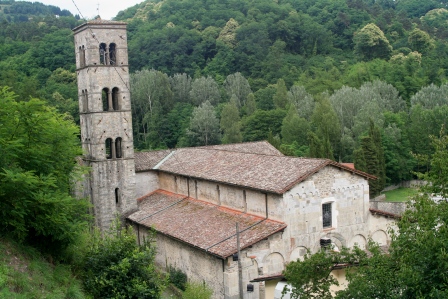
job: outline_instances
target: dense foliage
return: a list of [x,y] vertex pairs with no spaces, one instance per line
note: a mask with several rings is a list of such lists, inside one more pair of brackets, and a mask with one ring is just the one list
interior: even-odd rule
[[136,234],[131,227],[125,228],[121,228],[121,224],[117,222],[115,227],[110,229],[109,233],[102,237],[98,235],[92,241],[89,245],[89,249],[84,257],[82,273],[84,285],[87,292],[91,294],[95,298],[125,298],[154,299],[159,298],[165,287],[166,281],[163,276],[157,272],[154,265],[154,261],[156,250],[152,238],[148,239],[144,244],[140,245],[137,242]]
[[448,136],[443,133],[439,138],[430,137],[435,150],[435,154],[425,158],[431,161],[431,170],[425,174],[418,174],[430,183],[422,187],[421,193],[413,198],[408,208],[397,223],[397,230],[392,232],[392,240],[388,252],[371,242],[368,247],[369,254],[357,248],[353,250],[343,249],[339,252],[331,251],[321,251],[312,255],[308,254],[303,261],[292,262],[287,266],[284,274],[293,288],[293,298],[331,298],[330,285],[337,285],[337,281],[329,274],[336,266],[341,265],[347,266],[346,271],[348,285],[346,289],[336,292],[336,298],[446,298],[448,294],[446,273],[448,269],[446,262],[446,256],[448,236],[447,222],[448,218],[447,184],[448,180]]
[[[116,19],[127,21],[135,145],[136,149],[154,149],[268,139],[287,155],[324,157],[343,162],[353,162],[357,153],[367,150],[370,119],[379,132],[379,161],[384,160],[385,172],[378,173],[381,186],[412,178],[411,170],[427,170],[429,165],[418,166],[410,153],[429,154],[434,152],[427,137],[437,132],[448,116],[446,101],[448,62],[445,58],[448,53],[448,12],[445,1],[426,0],[424,4],[414,0],[388,1],[349,0],[277,1],[148,0],[119,13]],[[73,45],[70,29],[81,23],[75,17],[45,6],[8,0],[0,2],[3,23],[0,27],[0,85],[9,85],[23,100],[32,97],[44,98],[61,112],[69,112],[75,121],[79,121]],[[29,13],[26,21],[20,11]]]
[[81,153],[78,139],[79,129],[67,115],[60,114],[40,100],[18,101],[16,95],[5,87],[0,90],[0,146],[2,153],[0,160],[0,233],[11,235],[21,241],[26,240],[44,249],[58,253],[76,239],[77,233],[87,225],[87,211],[88,205],[86,201],[73,199],[69,193],[73,176],[76,172],[76,166],[75,157]]

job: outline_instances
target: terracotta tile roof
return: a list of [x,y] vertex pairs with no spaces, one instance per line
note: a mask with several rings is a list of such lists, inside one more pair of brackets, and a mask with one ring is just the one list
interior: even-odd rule
[[[279,194],[282,194],[311,175],[328,165],[332,165],[358,174],[367,178],[375,179],[375,177],[327,159],[300,158],[275,155],[267,155],[217,149],[211,149],[207,147],[199,147],[195,148],[183,148],[175,150],[165,157],[163,153],[157,152],[135,153],[136,171],[145,171],[153,169],[174,174],[232,185],[241,186],[252,189]],[[160,162],[155,166],[157,159],[163,157]],[[153,161],[145,164],[144,161]],[[158,156],[158,158],[152,157],[154,155]]]
[[383,216],[387,218],[401,219],[401,215],[396,214],[385,211],[372,208],[369,208],[369,211],[374,215],[378,215]]
[[341,165],[351,168],[351,169],[355,169],[354,163],[340,163]]
[[286,228],[286,224],[284,223],[244,213],[209,203],[185,197],[162,190],[157,190],[139,199],[139,210],[127,218],[133,222],[148,227],[152,227],[159,233],[163,234],[221,258],[225,258],[237,252],[236,233],[235,223],[239,222],[240,234],[240,245],[243,249],[264,239],[273,234]]
[[138,172],[144,171],[152,169],[167,156],[170,154],[171,150],[158,150],[160,151],[140,152],[136,152],[134,153],[135,163],[135,171]]
[[201,147],[197,147],[200,148],[211,149],[228,151],[232,151],[245,153],[249,153],[266,155],[270,155],[285,156],[267,141],[259,141],[257,142],[251,142],[231,144],[216,145]]

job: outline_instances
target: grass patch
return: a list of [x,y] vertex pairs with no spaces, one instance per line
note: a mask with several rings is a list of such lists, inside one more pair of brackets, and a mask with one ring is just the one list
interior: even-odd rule
[[81,289],[81,282],[74,277],[69,266],[62,264],[53,264],[46,260],[36,249],[19,244],[7,239],[0,238],[0,269],[0,299],[25,299],[30,298],[41,299],[81,299],[88,298]]
[[405,202],[410,200],[410,198],[418,194],[418,189],[410,188],[398,188],[398,189],[387,191],[383,193],[387,196],[386,197],[385,201],[390,202]]

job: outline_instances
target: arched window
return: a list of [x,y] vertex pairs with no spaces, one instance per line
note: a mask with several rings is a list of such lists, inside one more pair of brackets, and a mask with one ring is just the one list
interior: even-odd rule
[[119,89],[116,87],[112,89],[112,104],[113,110],[117,110],[116,111],[120,109],[119,104]]
[[100,64],[105,65],[107,64],[108,56],[107,49],[107,45],[105,43],[101,43],[99,47],[99,50]]
[[85,67],[86,66],[85,53],[85,49],[84,44],[81,49],[80,59],[80,63],[81,67]]
[[79,63],[79,67],[81,68],[83,67],[82,58],[82,50],[81,46],[79,46],[78,51]]
[[123,157],[122,146],[122,139],[123,138],[120,137],[116,138],[115,143],[115,148],[116,158],[121,158]]
[[87,112],[89,111],[88,100],[88,92],[86,88],[84,91],[84,111]]
[[117,207],[119,207],[121,204],[121,196],[119,188],[116,188],[115,191],[115,202]]
[[111,93],[109,89],[110,88],[103,88],[102,93],[102,101],[103,111],[108,111],[113,109],[112,104],[112,98]]
[[115,65],[117,64],[117,60],[116,45],[115,43],[111,43],[109,46],[109,57],[110,65]]
[[113,144],[112,146],[112,140],[111,138],[107,138],[105,142],[105,149],[106,159],[112,159],[113,157],[112,148]]
[[86,109],[85,97],[85,93],[83,89],[82,92],[81,98],[82,104],[82,111],[85,111]]

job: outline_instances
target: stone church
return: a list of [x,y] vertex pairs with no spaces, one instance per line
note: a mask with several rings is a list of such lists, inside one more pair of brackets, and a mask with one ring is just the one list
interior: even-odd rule
[[[369,180],[375,177],[349,166],[325,159],[286,157],[267,142],[259,142],[144,152],[134,152],[133,145],[126,24],[121,22],[94,20],[74,28],[82,146],[85,154],[82,161],[92,169],[84,185],[84,196],[91,198],[96,225],[106,230],[117,214],[124,215],[129,223],[134,226],[139,240],[143,240],[151,227],[156,231],[157,251],[156,263],[163,267],[173,267],[186,273],[189,280],[203,282],[214,290],[213,298],[238,298],[241,291],[244,298],[260,298],[273,299],[276,286],[283,278],[282,272],[288,262],[303,258],[307,251],[316,252],[324,245],[332,244],[336,248],[358,246],[363,248],[369,237],[383,245],[388,244],[387,225],[392,221],[369,207]],[[345,277],[342,269],[331,273],[343,283]]]

